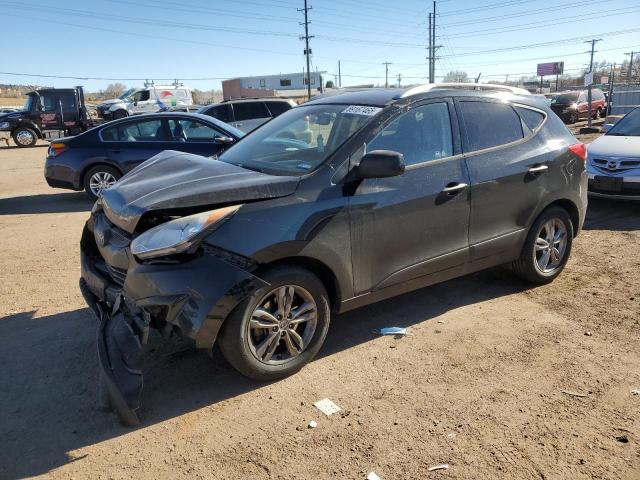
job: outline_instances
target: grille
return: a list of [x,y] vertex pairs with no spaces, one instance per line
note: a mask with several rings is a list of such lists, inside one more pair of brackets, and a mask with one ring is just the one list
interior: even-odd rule
[[640,168],[640,160],[635,159],[611,160],[597,158],[593,158],[592,163],[595,167],[602,171],[607,172],[616,172],[625,171],[637,168]]
[[126,270],[117,268],[107,264],[107,268],[109,275],[115,283],[121,287],[123,286],[125,281],[126,275]]

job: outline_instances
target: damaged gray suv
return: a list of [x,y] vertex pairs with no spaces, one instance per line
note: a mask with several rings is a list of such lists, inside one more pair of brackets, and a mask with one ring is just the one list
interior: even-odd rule
[[243,374],[258,380],[275,380],[294,373],[314,358],[324,342],[332,315],[492,266],[509,264],[517,275],[534,284],[550,283],[564,268],[584,219],[587,200],[586,152],[543,100],[532,96],[416,87],[411,89],[373,89],[316,99],[281,114],[214,159],[165,150],[125,175],[96,202],[81,239],[81,291],[99,320],[98,349],[104,384],[112,407],[126,424],[137,424],[142,386],[141,349],[152,329],[193,338],[197,348],[211,349],[216,342],[229,362]]

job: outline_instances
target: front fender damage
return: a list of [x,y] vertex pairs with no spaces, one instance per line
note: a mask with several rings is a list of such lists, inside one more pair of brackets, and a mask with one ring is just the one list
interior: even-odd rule
[[[165,334],[175,331],[194,340],[197,347],[211,349],[224,321],[232,310],[254,290],[268,284],[259,278],[229,261],[222,260],[219,255],[208,254],[192,262],[172,265],[131,265],[122,292],[115,300],[104,292],[111,292],[108,283],[102,284],[98,273],[89,261],[82,261],[83,277],[80,282],[80,288],[87,303],[98,319],[97,343],[102,390],[106,393],[105,403],[117,414],[124,425],[136,425],[140,422],[139,413],[143,387],[142,346],[146,343],[150,327],[159,328]],[[159,325],[154,325],[153,311],[164,311],[164,317]]]

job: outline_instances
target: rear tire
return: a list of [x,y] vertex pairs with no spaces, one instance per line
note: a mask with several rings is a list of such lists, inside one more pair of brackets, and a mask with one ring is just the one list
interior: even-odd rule
[[103,190],[109,187],[119,179],[123,175],[116,169],[106,165],[98,165],[91,168],[85,173],[83,181],[83,186],[86,193],[93,202],[99,197]]
[[570,256],[574,231],[570,217],[566,210],[560,207],[554,206],[544,211],[536,220],[531,227],[519,258],[511,264],[515,274],[524,280],[534,284],[541,285],[550,283],[562,272]]
[[[268,285],[257,290],[237,306],[226,320],[218,338],[218,344],[223,355],[234,368],[247,377],[261,381],[270,381],[283,378],[295,373],[314,358],[324,342],[330,324],[330,310],[327,292],[322,282],[313,274],[305,269],[294,266],[278,266],[259,275]],[[289,316],[278,313],[291,311]],[[289,336],[291,327],[295,331]],[[278,297],[279,292],[286,294]],[[278,306],[282,302],[283,310]],[[289,303],[286,298],[292,299]]]
[[38,137],[34,130],[26,127],[20,127],[12,132],[12,136],[15,143],[18,147],[29,147],[33,146],[37,143]]

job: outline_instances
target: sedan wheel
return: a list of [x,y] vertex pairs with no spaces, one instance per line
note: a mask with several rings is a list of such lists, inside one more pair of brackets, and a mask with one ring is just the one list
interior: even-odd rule
[[271,291],[261,299],[257,307],[253,312],[247,326],[249,330],[247,336],[251,353],[261,362],[271,365],[281,364],[299,356],[308,346],[315,332],[317,321],[317,306],[311,294],[302,287],[293,285],[284,285]]
[[89,185],[91,192],[94,196],[99,197],[103,191],[109,188],[115,184],[117,180],[114,175],[108,172],[104,171],[98,171],[91,176],[89,181]]

